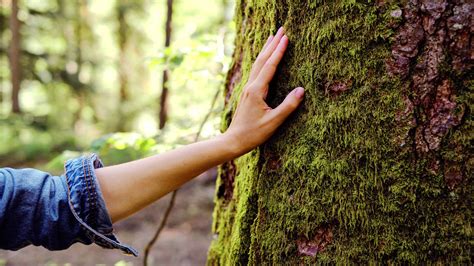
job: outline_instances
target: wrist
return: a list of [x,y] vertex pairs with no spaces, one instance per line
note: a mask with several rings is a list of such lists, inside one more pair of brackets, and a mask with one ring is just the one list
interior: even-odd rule
[[240,137],[235,134],[231,133],[233,132],[226,131],[226,132],[219,136],[222,140],[224,145],[228,148],[232,158],[233,159],[240,156],[244,154],[249,151],[244,147]]

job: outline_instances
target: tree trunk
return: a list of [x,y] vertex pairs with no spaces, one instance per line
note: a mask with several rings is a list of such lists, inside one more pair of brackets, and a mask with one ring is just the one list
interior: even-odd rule
[[11,78],[11,84],[12,88],[11,92],[12,108],[12,113],[20,113],[21,111],[19,100],[19,95],[21,83],[21,77],[20,54],[20,22],[18,18],[18,0],[12,0],[11,3],[10,28],[11,32],[10,55],[9,58],[10,62]]
[[[163,71],[162,84],[162,90],[160,99],[159,122],[159,129],[163,129],[167,120],[168,116],[168,94],[169,92],[168,87],[169,78],[170,74],[168,69],[166,67]],[[172,24],[173,4],[173,0],[167,0],[167,15],[165,27],[165,49],[170,46],[172,30]]]
[[471,265],[473,177],[474,159],[472,155],[473,125],[471,114],[474,97],[473,92],[472,19],[473,5],[459,1],[366,1],[315,1],[241,0],[236,3],[237,35],[233,63],[227,78],[223,130],[229,125],[251,65],[269,34],[284,25],[290,41],[288,49],[271,84],[268,101],[271,106],[277,106],[289,91],[298,85],[306,88],[304,102],[269,141],[254,151],[221,166],[217,183],[213,228],[215,238],[210,247],[208,261],[209,265],[248,264],[291,265],[321,263],[338,264],[380,262],[391,263],[454,262]]
[[117,3],[117,7],[118,31],[119,60],[118,70],[119,74],[120,94],[119,101],[120,99],[120,106],[128,100],[128,83],[127,68],[130,68],[127,64],[126,45],[127,47],[127,35],[129,32],[127,22],[125,17],[127,11],[128,5],[121,3]]
[[127,25],[126,16],[127,12],[130,6],[128,1],[120,1],[116,3],[116,12],[118,23],[118,27],[117,38],[119,50],[119,58],[117,67],[119,79],[119,110],[118,115],[120,119],[118,119],[116,124],[115,131],[126,131],[126,123],[123,122],[127,120],[125,117],[126,116],[124,108],[125,103],[129,100],[129,87],[128,72],[130,68],[127,56],[127,42],[128,34],[130,33],[128,23]]

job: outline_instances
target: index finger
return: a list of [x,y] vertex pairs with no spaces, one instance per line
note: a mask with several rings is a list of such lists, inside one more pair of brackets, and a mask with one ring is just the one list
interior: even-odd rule
[[281,39],[276,48],[273,52],[270,57],[267,61],[263,66],[262,69],[257,77],[256,82],[261,83],[259,84],[265,85],[269,83],[272,79],[276,71],[277,67],[283,56],[288,44],[288,39],[286,35],[284,35]]
[[262,67],[271,55],[277,46],[277,45],[280,41],[284,33],[284,31],[283,27],[280,27],[275,36],[269,39],[262,50],[257,57],[252,67],[248,82],[251,82],[256,79],[260,72]]

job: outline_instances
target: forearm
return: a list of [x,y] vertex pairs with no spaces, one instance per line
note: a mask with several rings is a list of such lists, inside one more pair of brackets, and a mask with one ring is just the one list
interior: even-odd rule
[[229,136],[221,135],[210,140],[195,143],[172,150],[164,153],[139,160],[104,168],[96,169],[96,174],[100,184],[109,213],[113,222],[120,220],[141,209],[170,192],[178,188],[183,184],[206,170],[236,157],[242,153]]

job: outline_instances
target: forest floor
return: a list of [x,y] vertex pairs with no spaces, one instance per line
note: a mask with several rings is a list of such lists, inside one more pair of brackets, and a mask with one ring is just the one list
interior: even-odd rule
[[[170,215],[167,225],[161,234],[150,255],[150,265],[205,265],[209,245],[212,238],[211,227],[216,170],[212,169],[198,177],[181,188],[178,192],[174,208]],[[41,247],[30,246],[18,251],[10,251],[0,250],[0,265],[113,265],[120,261],[126,262],[120,265],[142,265],[144,247],[154,234],[168,204],[170,194],[140,212],[114,225],[114,231],[120,241],[133,247],[141,253],[138,258],[122,255],[121,251],[104,249],[94,245],[88,245],[76,244],[64,251],[49,251]]]

